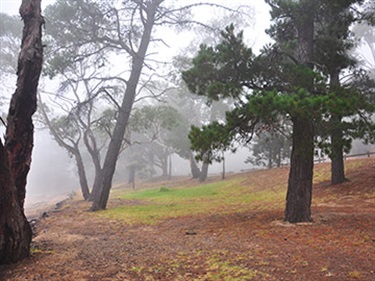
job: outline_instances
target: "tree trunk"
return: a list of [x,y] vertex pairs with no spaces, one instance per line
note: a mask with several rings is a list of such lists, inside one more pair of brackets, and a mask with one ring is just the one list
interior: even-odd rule
[[[293,143],[289,176],[284,220],[292,223],[303,222],[308,222],[312,220],[311,215],[312,187],[314,155],[314,130],[311,118],[308,113],[298,113],[298,109],[292,118],[293,126],[293,133],[292,135]],[[294,15],[297,25],[298,35],[297,58],[300,64],[312,69],[311,63],[313,54],[314,14],[314,1],[306,0],[300,0],[300,10]],[[313,88],[313,76],[309,77],[302,77],[300,87],[304,88],[312,94]]]
[[[334,185],[339,184],[345,182],[344,160],[343,157],[343,139],[342,120],[341,116],[332,114],[330,123],[331,129],[331,184]],[[337,69],[331,73],[330,78],[330,91],[337,91],[340,85],[339,78],[339,70]]]
[[209,164],[205,162],[203,162],[201,171],[200,176],[199,178],[200,182],[205,182],[207,178],[208,174],[208,170]]
[[170,154],[169,157],[169,167],[168,176],[168,180],[171,180],[172,176],[172,154]]
[[40,1],[23,0],[20,9],[20,13],[24,23],[22,43],[21,49],[18,60],[17,78],[17,87],[16,91],[12,97],[8,114],[5,147],[8,154],[10,166],[11,170],[17,190],[18,201],[22,209],[23,208],[26,191],[25,189],[27,176],[30,168],[33,143],[33,133],[34,127],[32,121],[32,115],[35,113],[37,104],[37,88],[43,61],[43,48],[41,40],[42,33],[41,28],[44,21],[41,15],[40,6]]
[[133,189],[135,189],[135,182],[136,168],[134,167],[130,167],[129,170],[129,176],[128,183],[131,184]]
[[100,151],[97,146],[96,139],[94,138],[90,128],[87,128],[84,134],[83,140],[86,147],[91,157],[92,161],[94,165],[95,173],[93,185],[91,192],[86,200],[91,201],[93,201],[96,196],[98,196],[100,190],[101,180],[101,176],[102,170],[100,158]]
[[17,81],[17,88],[11,100],[8,116],[8,122],[5,139],[5,147],[0,141],[0,263],[4,263],[15,262],[29,255],[32,231],[23,212],[27,175],[30,168],[33,143],[33,130],[32,115],[35,113],[37,101],[37,88],[42,67],[43,58],[42,33],[41,27],[44,22],[41,12],[40,0],[23,0],[20,9],[20,13],[24,23],[21,50],[18,58]]
[[341,118],[337,116],[332,116],[331,125],[333,125],[331,136],[331,143],[332,147],[331,156],[331,184],[334,185],[339,184],[345,182],[344,162],[343,155],[343,133],[341,127]]
[[168,170],[169,169],[168,162],[168,155],[164,155],[164,154],[159,158],[160,160],[161,167],[162,173],[162,177],[164,178],[168,178],[168,173],[169,175]]
[[95,175],[93,185],[88,201],[92,202],[99,194],[100,190],[102,177],[101,176],[102,172],[101,168],[100,170],[95,169]]
[[101,210],[106,208],[112,183],[113,176],[115,172],[117,161],[130,115],[133,105],[140,76],[141,75],[145,58],[150,41],[155,18],[155,14],[160,3],[160,1],[151,2],[147,7],[147,18],[145,18],[144,29],[138,51],[137,53],[133,55],[131,71],[120,110],[119,110],[113,134],[109,144],[103,165],[100,189],[97,197],[95,197],[91,210],[94,211]]
[[226,179],[225,178],[225,172],[226,174],[225,167],[225,159],[224,154],[223,152],[223,157],[222,162],[223,160],[222,169],[222,180]]
[[282,151],[282,147],[284,146],[282,146],[278,149],[277,156],[277,160],[276,158],[277,163],[276,164],[277,168],[280,168],[281,167]]
[[74,154],[77,166],[79,179],[81,190],[84,200],[88,200],[90,196],[90,192],[89,189],[86,175],[84,165],[81,154],[80,153],[78,147],[75,150],[76,153]]
[[272,159],[273,155],[272,148],[269,154],[268,161],[268,169],[272,169],[273,164],[273,160]]
[[293,144],[289,177],[284,220],[292,223],[301,222],[307,222],[311,221],[312,182],[313,176],[313,153],[314,149],[313,136],[313,126],[311,120],[307,118],[299,118],[293,121]]
[[190,151],[190,164],[192,176],[193,180],[194,179],[200,178],[200,175],[201,173],[194,158],[194,156]]
[[15,262],[19,261],[21,259],[29,256],[32,233],[31,228],[27,220],[19,203],[19,199],[17,196],[17,191],[10,171],[7,154],[0,139],[0,264]]

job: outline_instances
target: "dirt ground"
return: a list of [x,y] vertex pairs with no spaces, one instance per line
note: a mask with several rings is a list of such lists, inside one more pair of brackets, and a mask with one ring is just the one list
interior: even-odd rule
[[249,210],[241,213],[235,212],[228,215],[210,214],[183,217],[167,220],[153,226],[130,226],[118,221],[105,220],[88,212],[90,204],[79,200],[68,200],[61,208],[49,212],[47,217],[39,221],[36,227],[37,236],[33,240],[31,257],[19,263],[0,267],[0,280],[16,281],[29,280],[39,281],[82,280],[98,281],[115,280],[303,280],[338,280],[375,280],[375,159],[371,158],[365,167],[348,172],[349,182],[332,187],[326,182],[314,185],[313,223],[290,225],[282,222],[283,210]]

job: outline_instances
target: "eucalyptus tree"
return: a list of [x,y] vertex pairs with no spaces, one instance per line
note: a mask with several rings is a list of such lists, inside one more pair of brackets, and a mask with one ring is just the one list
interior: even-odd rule
[[76,119],[69,115],[65,116],[51,117],[47,112],[49,111],[46,104],[39,104],[39,110],[40,114],[39,121],[46,125],[49,129],[49,131],[53,138],[57,143],[60,146],[66,150],[70,156],[74,157],[76,163],[80,185],[82,194],[85,200],[89,199],[90,192],[86,174],[85,164],[84,163],[80,147],[80,145],[82,138],[82,134],[77,123]]
[[[139,154],[141,150],[142,157],[148,162],[159,168],[162,172],[163,177],[170,177],[171,156],[174,151],[169,140],[172,135],[176,134],[175,129],[178,127],[182,120],[180,115],[177,110],[172,107],[164,105],[159,105],[149,106],[147,105],[140,108],[136,108],[133,113],[129,122],[130,131],[132,132],[131,143],[137,143],[137,150]],[[138,138],[134,138],[137,132]]]
[[[100,53],[95,56],[84,56],[85,50],[80,50],[79,48],[75,51],[84,57],[79,60],[67,63],[64,58],[59,58],[59,55],[54,56],[50,53],[46,60],[45,74],[48,74],[52,78],[59,78],[60,84],[56,94],[55,95],[42,91],[45,103],[40,107],[40,121],[47,126],[54,140],[71,155],[75,158],[81,190],[85,200],[92,199],[94,195],[98,190],[101,171],[101,152],[111,134],[111,127],[107,120],[113,118],[113,113],[108,114],[117,103],[115,98],[118,86],[108,85],[107,80],[101,76],[102,67],[98,66],[97,62],[105,58]],[[82,156],[85,152],[89,152],[94,168],[94,177],[91,195],[87,177],[87,166],[84,162]],[[50,36],[49,41],[51,45],[61,42]],[[81,151],[84,147],[85,151]]]
[[0,264],[15,262],[30,255],[30,246],[32,235],[30,226],[24,214],[24,201],[25,197],[27,176],[30,168],[33,143],[33,127],[32,116],[36,110],[37,96],[37,89],[43,61],[42,26],[44,22],[41,12],[40,0],[23,0],[20,9],[20,14],[24,22],[21,49],[18,57],[17,76],[17,86],[10,103],[7,119],[7,124],[5,136],[5,144],[0,139],[0,254]]
[[202,158],[207,152],[212,160],[220,156],[220,151],[232,146],[235,139],[246,143],[250,141],[254,134],[261,129],[277,126],[280,115],[283,115],[291,121],[293,127],[291,161],[284,219],[290,222],[311,221],[312,180],[313,176],[314,141],[316,123],[320,122],[322,116],[329,115],[336,110],[340,113],[362,105],[360,95],[354,92],[351,96],[336,94],[327,90],[326,80],[317,72],[314,60],[318,35],[316,23],[328,5],[344,10],[355,3],[361,4],[362,1],[303,1],[269,0],[272,9],[271,14],[274,24],[267,32],[276,40],[273,46],[265,47],[261,55],[255,56],[252,50],[245,45],[242,33],[235,34],[233,25],[229,27],[222,33],[223,39],[221,43],[213,47],[202,45],[199,53],[193,61],[193,67],[182,74],[192,93],[206,96],[212,100],[229,97],[237,98],[235,109],[227,113],[225,122],[214,122],[202,128],[194,128],[189,135],[193,146],[199,153]]
[[[154,52],[164,44],[166,38],[156,36],[157,31],[163,29],[159,34],[163,34],[166,27],[180,26],[187,27],[197,22],[192,19],[190,11],[195,8],[203,5],[199,3],[183,6],[179,3],[172,4],[168,1],[158,0],[141,1],[137,0],[115,1],[108,0],[102,1],[71,0],[65,1],[59,0],[46,11],[48,12],[47,23],[52,26],[54,36],[67,38],[60,47],[52,52],[63,68],[65,63],[70,63],[80,60],[84,56],[102,54],[108,59],[98,60],[97,64],[105,68],[110,66],[112,61],[116,61],[117,66],[107,71],[105,75],[106,78],[119,78],[124,84],[121,95],[118,100],[118,107],[116,111],[113,130],[103,161],[101,176],[100,191],[93,201],[92,211],[105,209],[107,203],[119,153],[121,149],[124,137],[134,102],[139,91],[148,90],[148,83],[142,85],[140,81],[150,81],[150,76],[162,76],[162,66]],[[76,48],[88,50],[82,55]],[[206,4],[213,6],[219,6],[214,4]]]

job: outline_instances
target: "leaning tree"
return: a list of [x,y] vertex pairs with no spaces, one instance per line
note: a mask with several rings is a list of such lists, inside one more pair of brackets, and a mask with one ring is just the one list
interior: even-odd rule
[[43,60],[42,27],[44,20],[41,14],[40,0],[23,0],[20,9],[20,14],[24,22],[21,50],[19,54],[17,73],[18,77],[16,90],[11,99],[7,120],[7,125],[4,145],[0,140],[0,263],[4,263],[15,262],[29,255],[31,239],[31,228],[24,214],[24,202],[26,190],[26,182],[31,162],[31,157],[33,145],[33,133],[34,129],[32,120],[32,116],[36,110],[37,100],[37,88]]
[[[191,10],[203,4],[199,3],[184,6],[179,4],[163,0],[140,1],[128,0],[118,3],[112,0],[98,1],[69,0],[65,1],[57,0],[49,10],[49,23],[55,30],[55,35],[66,38],[63,48],[57,48],[55,53],[64,68],[64,63],[76,62],[82,59],[81,53],[74,53],[77,46],[86,50],[94,56],[100,52],[110,55],[108,60],[99,61],[101,66],[108,67],[114,60],[120,61],[122,65],[107,72],[108,76],[121,78],[124,83],[121,94],[118,100],[111,138],[104,154],[100,182],[100,190],[94,200],[92,210],[98,210],[106,208],[119,153],[121,149],[124,137],[133,106],[139,91],[145,88],[140,81],[149,79],[153,74],[160,77],[162,73],[163,62],[158,61],[153,52],[165,44],[165,38],[155,32],[162,26],[180,26],[188,27],[195,23],[191,16]],[[219,6],[215,4],[207,4],[205,5]]]

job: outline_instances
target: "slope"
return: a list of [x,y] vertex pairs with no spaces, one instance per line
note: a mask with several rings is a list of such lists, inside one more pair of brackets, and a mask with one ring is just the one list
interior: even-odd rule
[[51,213],[37,224],[37,235],[34,239],[32,257],[21,263],[1,268],[0,280],[198,280],[371,280],[375,279],[374,257],[375,231],[375,158],[350,160],[346,162],[348,182],[337,186],[329,186],[329,164],[320,164],[315,167],[313,206],[314,223],[291,225],[282,222],[288,168],[284,168],[232,175],[224,182],[212,177],[205,186],[188,179],[181,179],[171,182],[143,183],[139,191],[129,191],[122,185],[113,190],[108,210],[97,213],[88,212],[89,204],[78,199],[70,200],[61,208]]

